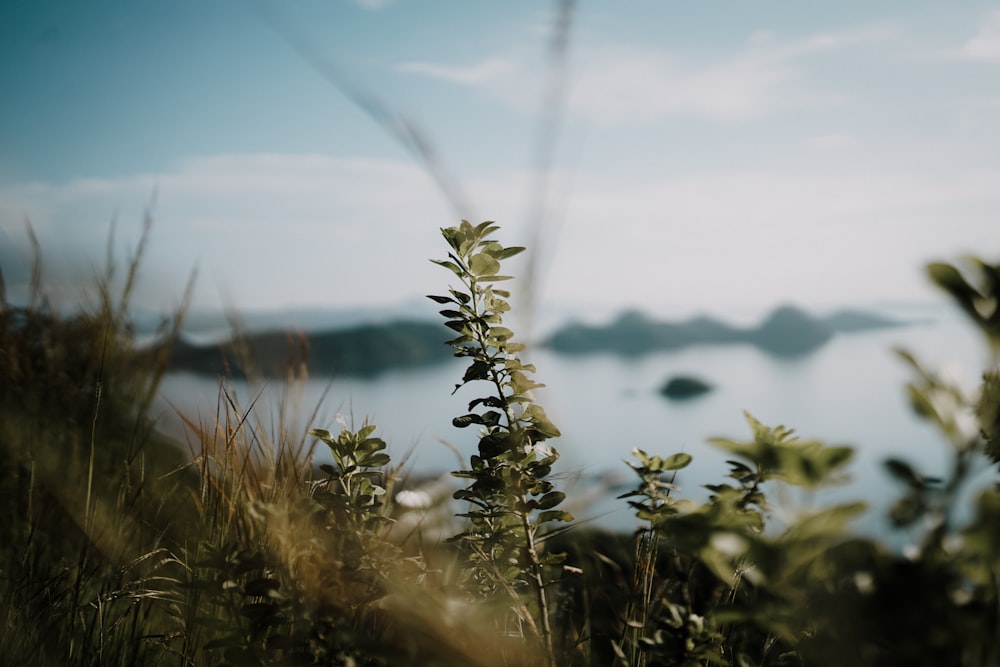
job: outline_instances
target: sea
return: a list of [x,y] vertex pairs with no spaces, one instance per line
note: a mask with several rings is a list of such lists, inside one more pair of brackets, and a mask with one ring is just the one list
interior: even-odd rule
[[[884,307],[878,312],[910,322],[907,326],[837,335],[815,352],[798,358],[779,358],[748,344],[690,346],[683,349],[627,358],[610,354],[566,355],[542,348],[529,349],[525,359],[536,367],[535,379],[546,386],[533,394],[562,435],[550,442],[562,456],[552,470],[557,484],[567,492],[566,506],[582,523],[628,531],[639,525],[632,508],[618,496],[634,487],[637,478],[627,463],[636,448],[658,456],[686,451],[694,461],[675,478],[675,495],[703,501],[709,494],[704,485],[725,482],[728,454],[711,444],[712,438],[751,439],[746,413],[767,425],[791,427],[801,439],[851,446],[856,452],[845,479],[832,488],[807,494],[794,489],[773,489],[775,521],[809,507],[858,500],[867,502],[870,510],[857,524],[858,531],[883,534],[890,530],[884,516],[905,489],[885,472],[886,458],[904,459],[926,476],[947,477],[954,455],[946,438],[911,409],[906,386],[918,375],[894,350],[906,349],[926,368],[974,393],[987,360],[985,342],[960,313],[943,305]],[[164,378],[156,411],[161,428],[185,438],[182,418],[210,425],[217,416],[221,386],[245,409],[252,405],[252,415],[266,439],[274,441],[277,428],[287,428],[295,439],[315,426],[337,432],[344,423],[356,429],[366,422],[375,424],[393,457],[413,483],[440,478],[460,487],[447,471],[463,468],[476,446],[476,428],[455,429],[451,419],[466,412],[470,400],[489,393],[486,383],[471,383],[456,390],[466,364],[459,358],[441,365],[387,372],[374,378],[312,378],[294,383],[226,381],[189,373],[171,373]],[[669,400],[658,391],[674,375],[693,375],[714,385],[710,393],[684,400]],[[964,512],[967,517],[975,492],[999,479],[995,467],[982,460],[963,494]],[[321,446],[316,451],[316,462],[330,459]]]

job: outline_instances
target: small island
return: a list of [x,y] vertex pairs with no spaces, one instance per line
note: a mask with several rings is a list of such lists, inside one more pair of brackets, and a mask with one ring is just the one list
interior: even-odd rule
[[660,393],[669,399],[674,400],[685,400],[700,396],[713,390],[714,386],[694,376],[686,376],[683,375],[670,378],[666,384],[660,389]]

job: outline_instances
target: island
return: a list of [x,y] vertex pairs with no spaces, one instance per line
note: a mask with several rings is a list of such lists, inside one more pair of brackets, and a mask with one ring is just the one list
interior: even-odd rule
[[902,326],[908,323],[865,312],[844,309],[824,317],[813,316],[798,308],[785,305],[773,311],[756,327],[744,328],[732,326],[707,316],[699,316],[686,321],[674,322],[657,321],[638,311],[627,311],[610,324],[601,326],[570,324],[558,330],[544,342],[545,346],[559,353],[577,355],[597,353],[613,353],[628,356],[637,356],[659,351],[674,350],[697,344],[752,344],[776,357],[799,357],[818,349],[838,333],[848,333]]
[[221,343],[197,344],[181,339],[170,350],[169,370],[238,377],[285,377],[290,369],[305,367],[311,375],[334,376],[374,377],[389,370],[422,367],[443,362],[453,357],[452,351],[443,343],[454,334],[442,324],[422,321],[396,321],[386,323],[361,325],[336,330],[316,332],[276,330],[240,335]]
[[697,397],[709,392],[714,388],[712,385],[698,378],[691,376],[682,375],[673,377],[660,389],[660,393],[669,399],[674,400],[685,400]]

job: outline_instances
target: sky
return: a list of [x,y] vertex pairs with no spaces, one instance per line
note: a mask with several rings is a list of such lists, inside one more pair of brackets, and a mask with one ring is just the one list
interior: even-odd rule
[[451,274],[427,261],[447,252],[438,230],[461,220],[496,220],[505,245],[529,245],[532,254],[510,261],[525,308],[591,315],[634,306],[654,313],[751,312],[788,302],[810,309],[929,300],[936,295],[921,272],[925,262],[973,254],[1000,260],[1000,2],[916,0],[745,3],[581,0],[571,7],[538,1],[286,0],[0,0],[0,261],[9,300],[24,298],[32,257],[28,223],[38,239],[51,295],[74,300],[104,264],[110,233],[118,259],[136,246],[146,212],[154,219],[136,302],[152,310],[175,306],[193,269],[198,268],[194,306],[252,310],[398,305],[446,289]]

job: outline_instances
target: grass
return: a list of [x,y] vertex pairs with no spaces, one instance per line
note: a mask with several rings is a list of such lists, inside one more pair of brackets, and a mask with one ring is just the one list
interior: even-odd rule
[[[0,600],[0,660],[3,664],[104,665],[597,665],[997,665],[1000,656],[1000,490],[984,489],[966,526],[948,521],[975,456],[996,455],[999,375],[988,371],[978,398],[961,393],[915,363],[920,381],[909,389],[915,405],[940,429],[957,465],[940,482],[898,460],[889,465],[903,492],[891,518],[911,535],[917,551],[902,555],[850,531],[849,522],[861,509],[851,504],[815,509],[781,508],[788,524],[780,530],[763,529],[776,508],[769,496],[777,484],[814,488],[834,478],[851,456],[849,450],[796,439],[787,429],[766,427],[751,419],[752,440],[716,442],[732,456],[730,471],[704,504],[677,498],[669,480],[691,457],[636,454],[637,486],[625,498],[647,526],[634,536],[584,527],[534,529],[529,553],[482,526],[507,526],[495,516],[479,516],[475,566],[455,536],[471,534],[468,508],[435,495],[421,496],[370,424],[330,431],[300,429],[292,400],[279,404],[276,424],[261,424],[255,396],[246,404],[223,381],[212,422],[187,419],[188,442],[175,442],[158,433],[148,411],[168,363],[169,345],[153,356],[136,351],[126,316],[146,241],[145,234],[119,282],[111,264],[97,281],[96,304],[65,318],[45,301],[39,252],[30,303],[12,307],[0,288]],[[995,298],[997,267],[979,263],[985,282],[934,268],[963,299]],[[496,495],[489,490],[489,511],[510,512],[529,527],[528,495]],[[549,436],[554,432],[540,408],[511,413],[526,433]],[[979,433],[962,435],[945,404],[978,418]],[[484,341],[478,368],[511,361]],[[182,306],[162,327],[165,339],[176,339],[185,314]],[[480,595],[474,573],[487,572],[502,595]],[[528,480],[549,494],[547,462]],[[476,340],[494,341],[500,324],[486,322]],[[538,576],[541,562],[562,563],[558,576]],[[463,477],[491,485],[493,467]],[[314,455],[329,446],[333,463],[315,467]],[[301,364],[289,370],[290,384],[306,376]],[[983,320],[987,340],[995,340],[993,320]],[[530,394],[515,393],[521,406],[533,406]],[[474,483],[460,497],[476,498]],[[518,454],[510,461],[536,465]]]

